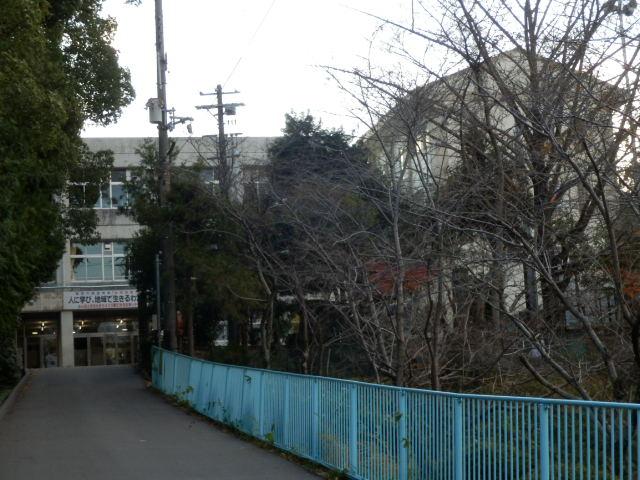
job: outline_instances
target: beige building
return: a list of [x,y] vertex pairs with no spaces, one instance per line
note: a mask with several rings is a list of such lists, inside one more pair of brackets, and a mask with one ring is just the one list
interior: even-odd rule
[[[389,100],[391,106],[364,137],[364,143],[374,154],[378,165],[385,175],[387,191],[403,196],[403,201],[417,209],[422,206],[436,218],[443,216],[446,208],[452,222],[472,221],[465,202],[477,209],[484,208],[488,216],[506,224],[513,222],[513,230],[523,229],[533,236],[541,220],[532,214],[535,193],[534,182],[546,182],[554,196],[545,199],[546,221],[577,225],[590,200],[580,175],[596,189],[597,179],[590,166],[592,160],[601,166],[612,163],[609,156],[615,157],[616,109],[628,99],[625,91],[588,73],[578,73],[563,65],[538,57],[538,80],[544,93],[533,95],[528,59],[523,52],[512,50],[495,56],[489,61],[440,77]],[[501,293],[503,309],[514,315],[524,312],[526,308],[537,309],[543,302],[539,270],[552,271],[533,262],[527,248],[516,247],[505,253],[504,241],[496,242],[492,235],[468,234],[460,243],[458,251],[448,260],[447,269],[465,269],[469,276]],[[616,308],[601,284],[591,285],[591,292],[573,278],[566,293],[576,304],[594,306],[586,313],[593,318],[610,318]],[[539,174],[526,149],[535,150],[525,139],[521,125],[531,125],[530,129],[539,131],[544,141],[535,153],[549,173]],[[580,232],[595,242],[600,217],[596,210]],[[540,123],[533,122],[534,115],[522,113],[522,109],[539,104],[546,113]],[[498,178],[497,158],[501,161],[502,175],[502,192],[498,193],[499,182],[490,183],[491,176]],[[479,182],[496,188],[485,198],[479,198]],[[614,194],[609,199],[611,209],[617,207]],[[575,320],[568,311],[565,321],[569,324]],[[614,193],[611,187],[605,187],[605,193]],[[593,268],[600,268],[595,257]],[[466,233],[475,231],[472,225]]]
[[[141,227],[119,210],[128,203],[124,182],[131,177],[131,170],[140,165],[140,158],[136,151],[145,138],[86,138],[85,141],[92,151],[111,150],[115,157],[109,185],[104,185],[94,208],[97,214],[99,242],[88,246],[69,238],[53,279],[39,287],[34,297],[23,309],[18,345],[26,368],[62,367],[126,364],[135,362],[138,331],[137,292],[129,282],[126,264],[126,244]],[[234,195],[241,199],[247,186],[258,187],[267,157],[267,149],[271,139],[264,137],[230,139],[229,155],[232,165]],[[206,165],[204,172],[211,184],[215,185],[216,144],[215,137],[174,138],[179,153],[174,163],[189,165],[199,161]]]

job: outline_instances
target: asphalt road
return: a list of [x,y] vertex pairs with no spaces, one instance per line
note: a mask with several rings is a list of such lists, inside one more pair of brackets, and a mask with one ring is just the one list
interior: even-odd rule
[[0,480],[79,480],[122,480],[279,479],[318,479],[299,466],[240,439],[174,407],[146,388],[130,367],[113,366],[36,370],[28,381],[15,403],[0,421]]

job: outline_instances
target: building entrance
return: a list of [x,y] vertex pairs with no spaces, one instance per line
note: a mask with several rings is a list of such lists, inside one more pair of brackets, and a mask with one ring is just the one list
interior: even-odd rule
[[[23,315],[23,323],[19,333],[23,340],[19,344],[19,354],[23,355],[24,367],[29,368],[49,368],[63,365],[88,366],[115,365],[132,364],[137,362],[138,325],[136,316],[129,310],[116,310],[114,311],[88,312],[78,311],[73,313],[73,329],[69,333],[66,340],[61,337],[61,322],[59,318],[41,315]],[[62,355],[73,356],[73,364],[69,360],[63,361]],[[71,333],[73,338],[69,339]]]
[[121,365],[135,363],[136,357],[138,333],[137,320],[130,312],[75,312],[73,333],[74,339],[74,366]]
[[75,366],[88,366],[109,365],[130,364],[136,361],[135,355],[137,342],[137,332],[116,334],[110,333],[78,333],[74,334],[74,354]]
[[25,366],[28,368],[46,368],[57,367],[59,362],[58,335],[58,321],[54,319],[42,317],[42,318],[25,320],[23,327],[23,344],[21,349],[25,354]]
[[27,356],[26,360],[27,368],[49,368],[58,366],[58,344],[57,337],[53,335],[42,335],[35,337],[26,337],[26,346]]

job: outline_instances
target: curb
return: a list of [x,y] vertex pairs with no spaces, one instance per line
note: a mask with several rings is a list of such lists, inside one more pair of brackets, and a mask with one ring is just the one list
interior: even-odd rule
[[31,371],[26,369],[26,372],[18,383],[13,389],[9,395],[5,400],[0,406],[0,421],[4,417],[13,405],[17,399],[18,395],[23,389],[28,380],[31,376]]

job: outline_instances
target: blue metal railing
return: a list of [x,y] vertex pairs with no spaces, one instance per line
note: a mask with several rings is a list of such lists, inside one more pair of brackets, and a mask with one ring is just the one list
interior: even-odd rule
[[640,480],[640,443],[638,439],[640,404],[634,404],[461,394],[412,389],[218,364],[154,348],[153,353],[153,386],[164,392],[186,401],[198,412],[301,456],[348,474],[355,479],[380,480],[510,480],[514,479],[541,480]]

